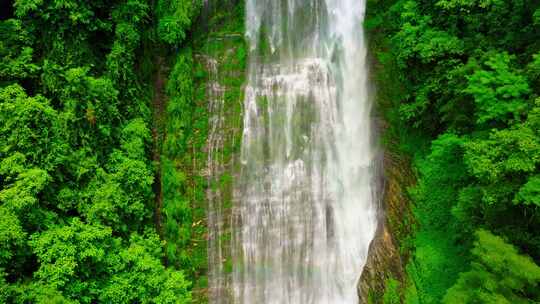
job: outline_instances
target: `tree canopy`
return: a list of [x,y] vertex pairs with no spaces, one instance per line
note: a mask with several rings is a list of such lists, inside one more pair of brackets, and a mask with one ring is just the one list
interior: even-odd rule
[[157,1],[134,0],[96,1],[67,0],[55,1],[33,0],[16,0],[3,3],[0,24],[0,155],[0,303],[189,303],[191,299],[191,283],[182,269],[164,264],[165,241],[160,238],[155,222],[155,200],[156,168],[150,156],[154,143],[151,132],[151,81],[154,73],[146,62],[156,56],[147,52],[149,46],[172,53],[183,42],[199,6],[190,1]]
[[539,301],[537,272],[540,261],[540,238],[537,232],[540,227],[539,195],[540,191],[540,125],[539,121],[540,71],[540,2],[517,0],[443,0],[433,1],[411,0],[369,0],[366,25],[370,35],[375,56],[375,74],[379,81],[378,91],[383,102],[381,109],[401,144],[396,149],[413,157],[413,168],[418,174],[418,183],[411,191],[418,228],[408,245],[412,253],[408,268],[410,278],[403,291],[405,303],[531,303]]

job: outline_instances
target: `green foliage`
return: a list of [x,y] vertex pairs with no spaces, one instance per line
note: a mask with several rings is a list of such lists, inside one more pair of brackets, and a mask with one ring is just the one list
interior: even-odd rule
[[[531,291],[537,286],[536,279],[520,277],[515,271],[521,267],[537,269],[526,262],[501,262],[495,268],[492,251],[498,251],[507,258],[518,255],[514,245],[525,255],[519,256],[530,262],[529,255],[537,262],[540,257],[540,239],[536,232],[540,227],[540,214],[538,210],[540,182],[540,126],[538,101],[532,102],[540,93],[540,76],[538,16],[539,1],[459,0],[419,1],[415,0],[381,0],[369,2],[366,24],[375,49],[379,95],[389,100],[381,108],[389,121],[391,132],[399,137],[401,147],[414,156],[414,168],[418,175],[418,185],[410,189],[419,226],[411,241],[414,251],[407,265],[408,276],[405,297],[407,303],[440,303],[444,298],[447,303],[526,303],[538,301],[536,293]],[[510,244],[501,245],[481,231],[473,247],[473,234],[480,229],[488,229],[501,236]],[[428,149],[418,142],[431,142]]]
[[187,135],[190,131],[191,125],[193,94],[193,84],[191,76],[192,66],[191,50],[186,50],[179,55],[167,82],[167,92],[170,97],[166,110],[169,118],[167,125],[167,136],[164,142],[164,151],[167,155],[174,156],[178,156],[186,152],[187,145],[186,141]]
[[[448,56],[455,56],[463,53],[463,43],[457,38],[444,31],[432,29],[429,25],[431,20],[425,16],[420,19],[412,18],[412,20],[403,24],[400,31],[393,39],[393,44],[399,44],[400,48],[396,59],[404,66],[408,60],[418,60],[418,63],[427,64],[435,62]],[[403,15],[407,16],[413,12],[404,12]],[[404,19],[407,20],[406,16]]]
[[164,42],[173,45],[180,45],[186,37],[186,33],[188,30],[197,11],[199,10],[202,3],[198,1],[184,0],[177,1],[165,0],[158,0],[157,7],[158,20],[157,30],[159,38]]
[[540,207],[540,175],[535,175],[530,177],[524,185],[520,189],[516,197],[516,202],[520,202],[529,205],[534,205]]
[[538,130],[531,129],[527,124],[521,124],[510,129],[498,130],[492,132],[487,139],[478,139],[467,143],[466,148],[465,161],[473,175],[480,180],[489,183],[496,182],[505,176],[533,172],[536,170],[536,166],[540,161],[540,142],[538,139]]
[[187,290],[189,285],[184,279],[181,273],[164,269],[160,261],[161,245],[157,235],[150,233],[145,237],[134,234],[130,237],[129,242],[125,248],[121,240],[112,236],[112,230],[106,227],[86,224],[77,219],[72,219],[68,225],[53,227],[45,232],[33,236],[30,244],[40,263],[40,267],[34,274],[39,284],[52,290],[60,291],[64,297],[75,299],[83,303],[89,303],[97,297],[101,302],[116,303],[136,302],[143,303],[188,303],[189,297]]
[[[425,217],[420,216],[421,224],[442,229],[447,229],[452,220],[449,211],[455,202],[458,186],[467,184],[466,176],[463,175],[464,167],[461,160],[463,151],[463,139],[454,134],[444,134],[432,142],[431,150],[427,157],[418,164],[421,176],[418,185],[413,191],[416,201],[420,203],[419,208],[426,213]],[[454,187],[439,187],[439,185],[454,185]]]
[[27,236],[23,229],[19,220],[15,213],[6,208],[3,205],[0,209],[0,217],[2,220],[0,223],[0,267],[5,266],[10,261],[14,254],[17,248],[23,246]]
[[[152,18],[153,3],[141,0],[88,1],[72,0],[54,1],[19,0],[4,3],[11,6],[0,21],[0,145],[0,303],[189,303],[191,299],[191,285],[179,268],[163,266],[165,244],[159,239],[154,222],[154,205],[155,169],[149,154],[153,141],[150,125],[149,91],[140,64],[145,49],[152,44],[157,31]],[[172,15],[187,33],[193,14],[182,16]]]
[[385,283],[385,292],[383,296],[383,304],[400,304],[401,302],[400,294],[399,289],[400,286],[398,281],[392,278],[388,278]]
[[[458,274],[464,267],[464,260],[459,256],[464,247],[458,245],[459,234],[461,228],[454,224],[451,210],[456,205],[459,187],[468,184],[468,179],[463,175],[464,167],[461,160],[463,151],[463,139],[454,134],[444,134],[432,142],[431,152],[417,164],[420,175],[418,184],[415,188],[411,189],[411,193],[417,205],[414,212],[421,228],[416,237],[415,244],[416,250],[413,258],[416,265],[416,269],[421,275],[422,279],[417,281],[417,285],[421,286],[418,296],[426,303],[436,303],[439,298],[443,296],[446,289],[452,285]],[[455,185],[452,187],[440,186],[442,185]],[[441,276],[442,271],[445,275]]]
[[164,216],[164,235],[167,240],[167,258],[169,263],[186,267],[190,267],[189,255],[186,250],[191,239],[192,213],[189,199],[186,198],[187,194],[186,175],[179,166],[179,160],[188,150],[188,140],[192,125],[192,118],[193,86],[191,72],[192,61],[190,50],[186,50],[178,56],[174,67],[167,82],[167,92],[170,98],[166,109],[167,113],[166,136],[163,143],[162,172],[162,184]]
[[493,121],[506,123],[510,120],[518,120],[527,107],[526,99],[530,91],[526,78],[510,68],[510,65],[512,57],[505,53],[492,55],[485,63],[486,67],[490,70],[477,70],[469,79],[469,85],[465,91],[473,96],[476,104],[478,108],[477,112],[477,123],[483,123]]
[[540,25],[540,9],[536,9],[533,15],[533,21],[534,25]]
[[49,102],[44,96],[28,97],[21,86],[14,84],[0,89],[0,119],[3,123],[0,127],[0,143],[1,153],[6,156],[12,155],[14,153],[21,153],[29,163],[42,166],[53,167],[60,162],[63,157],[66,147],[62,137],[62,126],[58,112],[51,107]]
[[500,238],[484,230],[479,230],[476,234],[477,239],[471,252],[473,259],[470,270],[462,273],[454,286],[449,289],[443,300],[444,303],[528,303],[539,300],[538,286],[540,285],[540,267],[533,262],[530,257],[520,255],[515,247],[505,242]]
[[36,77],[36,75],[39,70],[39,65],[32,62],[34,50],[31,46],[31,37],[29,31],[25,28],[20,20],[11,19],[0,22],[0,78],[4,81],[12,81],[16,79],[23,79],[31,77]]
[[535,177],[538,173],[538,164],[540,164],[540,136],[537,117],[538,107],[532,109],[524,122],[502,130],[494,130],[486,136],[479,136],[465,144],[464,161],[468,168],[469,174],[475,178],[475,185],[467,188],[462,191],[459,208],[461,213],[476,217],[482,214],[496,217],[499,212],[501,216],[510,209],[514,209],[514,204],[535,205],[535,194],[536,190]]

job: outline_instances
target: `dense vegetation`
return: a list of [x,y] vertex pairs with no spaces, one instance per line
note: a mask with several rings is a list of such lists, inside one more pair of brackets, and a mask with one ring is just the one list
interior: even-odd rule
[[[245,68],[245,45],[241,38],[243,5],[220,4],[206,24],[193,28],[203,1],[179,0],[95,0],[20,0],[3,2],[0,14],[0,303],[191,303],[193,289],[205,289],[204,177],[193,171],[203,171],[208,118],[204,104],[206,74],[195,53],[214,56],[222,61],[225,86],[232,88],[225,95],[228,131],[222,159],[229,161],[239,142],[238,130],[243,77],[237,70]],[[540,303],[540,105],[540,0],[369,0],[367,26],[372,44],[381,111],[390,125],[386,132],[387,143],[400,142],[396,149],[410,156],[419,181],[410,191],[416,222],[415,233],[401,242],[403,255],[408,258],[406,281],[388,278],[383,303]],[[230,205],[231,176],[223,173],[217,186],[224,194],[224,205]],[[230,261],[224,261],[224,268],[230,272]]]
[[[538,303],[540,297],[540,161],[540,1],[508,0],[371,0],[369,4],[366,24],[374,51],[375,71],[382,111],[391,124],[386,137],[400,140],[398,149],[412,156],[414,168],[418,175],[418,184],[410,190],[417,224],[415,235],[401,242],[403,254],[411,255],[407,267],[408,278],[401,286],[402,300],[408,303]],[[394,284],[386,288],[390,294],[396,294]],[[385,302],[392,303],[395,296],[385,295]]]
[[[0,20],[0,303],[190,303],[189,266],[182,263],[182,255],[176,252],[185,246],[186,226],[192,227],[185,214],[184,199],[177,198],[170,188],[177,185],[165,185],[165,223],[162,229],[162,210],[156,209],[155,189],[160,188],[160,172],[151,152],[160,141],[152,136],[152,101],[158,92],[154,92],[153,81],[158,57],[174,58],[186,37],[199,6],[190,1],[150,1],[138,0],[94,1],[64,0],[60,1],[23,0],[2,2]],[[170,115],[169,133],[182,137],[178,122],[185,122],[185,97],[173,96],[167,110]],[[189,90],[189,81],[182,80],[181,74],[192,75],[179,59],[179,73],[175,67],[168,91]],[[183,153],[182,140],[168,135],[163,148],[170,155]],[[163,167],[172,166],[164,158]],[[168,203],[173,198],[176,205]]]

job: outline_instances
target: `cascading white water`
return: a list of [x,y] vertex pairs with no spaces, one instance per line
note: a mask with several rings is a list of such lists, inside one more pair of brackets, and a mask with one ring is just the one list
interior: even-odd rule
[[356,287],[368,254],[368,248],[376,229],[376,153],[373,147],[366,58],[366,49],[362,25],[365,8],[365,0],[247,0],[247,34],[250,44],[248,82],[245,93],[243,141],[241,155],[241,172],[236,184],[235,201],[235,222],[233,237],[233,295],[235,303],[261,304],[358,303]]

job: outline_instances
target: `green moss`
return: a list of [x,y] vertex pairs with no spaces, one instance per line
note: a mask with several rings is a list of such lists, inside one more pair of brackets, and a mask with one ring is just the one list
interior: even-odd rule
[[[195,29],[192,37],[194,50],[193,79],[194,86],[193,111],[190,123],[192,127],[188,140],[188,150],[190,157],[183,162],[191,168],[189,179],[189,195],[191,199],[193,211],[193,239],[204,240],[208,234],[206,226],[206,193],[207,189],[220,192],[222,197],[222,210],[226,213],[232,206],[232,201],[233,159],[238,150],[241,137],[242,109],[243,92],[242,88],[245,78],[245,42],[243,36],[243,9],[240,5],[231,10],[219,10],[215,15],[211,16],[209,22],[199,29]],[[208,133],[208,108],[207,89],[209,78],[214,77],[207,69],[206,61],[208,57],[217,60],[218,76],[217,80],[225,89],[223,114],[224,122],[223,135],[224,143],[222,151],[217,151],[223,155],[223,166],[227,169],[222,175],[208,183],[206,177],[200,176],[200,172],[205,170],[208,157],[205,149]],[[204,288],[208,287],[207,270],[207,247],[206,242],[194,242],[190,249],[193,256],[194,280],[194,303],[208,303]],[[230,231],[228,230],[219,237],[224,247],[222,251],[226,254],[231,237]],[[224,263],[224,267],[227,273],[232,272],[232,261],[228,258]],[[229,219],[225,214],[224,219]]]
[[231,259],[227,259],[224,263],[224,272],[228,274],[232,273],[233,269],[233,264]]
[[391,277],[386,280],[385,285],[385,291],[383,297],[383,304],[400,304],[401,302],[400,287],[400,282],[393,278]]

